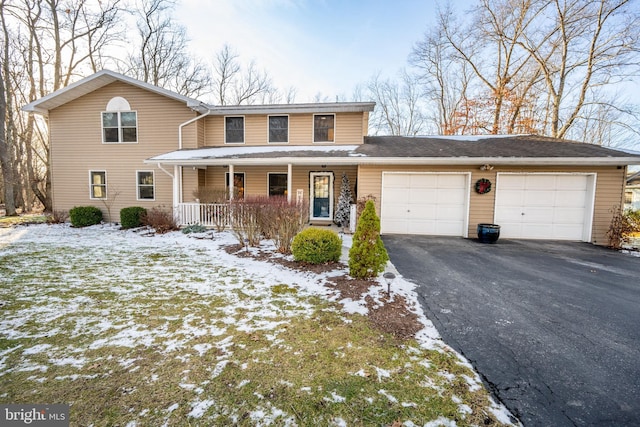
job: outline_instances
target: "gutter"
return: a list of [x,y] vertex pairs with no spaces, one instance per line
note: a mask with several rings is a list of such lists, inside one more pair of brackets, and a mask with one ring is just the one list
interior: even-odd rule
[[188,159],[164,159],[160,156],[144,160],[146,164],[162,163],[166,165],[195,166],[204,166],[227,165],[231,163],[237,166],[266,165],[285,165],[289,164],[308,165],[438,165],[480,165],[489,164],[494,166],[499,165],[540,166],[548,165],[581,166],[640,165],[640,157],[533,157],[514,158],[488,157],[437,157],[415,158],[369,157],[356,155],[348,157],[298,157],[250,158],[236,157]]

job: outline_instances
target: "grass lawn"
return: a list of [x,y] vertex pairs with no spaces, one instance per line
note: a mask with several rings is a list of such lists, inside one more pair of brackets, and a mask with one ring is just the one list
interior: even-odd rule
[[[510,421],[504,409],[492,402],[472,368],[438,339],[419,333],[417,339],[402,339],[379,330],[369,319],[363,302],[343,300],[328,285],[330,276],[346,274],[342,267],[327,273],[300,272],[275,263],[227,253],[222,247],[234,243],[230,233],[208,233],[213,239],[197,239],[178,233],[149,237],[107,226],[73,229],[65,225],[39,225],[0,228],[0,403],[62,403],[71,404],[71,426],[144,426],[277,425],[318,426],[329,425],[372,426],[501,425]],[[399,279],[393,286],[409,301],[415,301],[410,284]],[[384,294],[382,285],[373,282],[368,296],[382,304]],[[267,254],[271,247],[267,242],[261,250]],[[421,316],[427,331],[429,322]]]

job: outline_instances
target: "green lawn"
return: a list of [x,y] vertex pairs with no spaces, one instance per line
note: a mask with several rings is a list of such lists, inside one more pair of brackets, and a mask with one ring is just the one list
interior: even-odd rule
[[442,343],[401,340],[377,330],[365,315],[346,313],[325,286],[326,276],[289,270],[276,264],[227,254],[220,246],[233,240],[224,232],[212,240],[191,239],[180,233],[146,238],[108,226],[73,229],[65,226],[40,225],[0,229],[0,403],[71,403],[71,425],[119,426],[202,425],[346,425],[350,426],[421,425],[438,420],[443,425],[501,425],[508,418],[491,401],[472,370]]

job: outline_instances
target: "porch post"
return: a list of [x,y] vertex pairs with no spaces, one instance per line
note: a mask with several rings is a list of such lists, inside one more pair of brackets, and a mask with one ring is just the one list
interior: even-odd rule
[[287,179],[287,199],[288,203],[291,203],[292,197],[292,164],[290,163],[288,164]]
[[180,172],[180,167],[177,165],[174,166],[173,183],[173,203],[174,209],[177,208],[181,201],[180,198],[180,189],[181,185]]
[[230,163],[228,167],[229,171],[229,199],[231,202],[234,198],[234,165]]

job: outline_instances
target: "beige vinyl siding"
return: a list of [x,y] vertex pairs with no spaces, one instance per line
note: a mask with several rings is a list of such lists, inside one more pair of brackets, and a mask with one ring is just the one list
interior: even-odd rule
[[[606,236],[612,217],[612,207],[620,205],[622,201],[624,180],[624,168],[618,170],[616,166],[608,167],[510,167],[496,166],[492,171],[481,171],[478,166],[385,166],[365,166],[360,167],[358,174],[358,197],[373,195],[376,199],[376,209],[380,212],[382,177],[382,171],[441,172],[471,172],[470,191],[469,226],[468,233],[471,238],[476,237],[476,228],[478,223],[493,223],[494,217],[496,174],[500,172],[516,172],[525,173],[537,172],[560,173],[596,173],[596,188],[592,234],[592,243],[603,245],[608,245]],[[483,177],[489,179],[493,185],[491,192],[481,195],[474,191],[475,182]]]
[[[334,172],[334,206],[337,202],[341,187],[342,173],[346,172],[349,178],[352,192],[355,198],[355,193],[354,189],[357,175],[357,166],[326,167],[294,166],[292,170],[292,200],[296,199],[298,190],[302,189],[305,200],[309,201],[309,174],[312,172]],[[245,173],[245,195],[250,196],[264,196],[268,195],[268,173],[287,173],[287,166],[270,166],[253,166],[249,167],[239,166],[234,167],[234,173]],[[205,182],[206,187],[217,189],[223,189],[225,185],[225,173],[229,171],[228,168],[217,166],[211,166],[207,168]],[[193,192],[185,187],[185,194]]]
[[[363,144],[363,138],[367,133],[368,119],[364,118],[367,113],[337,113],[335,123],[335,142],[330,144]],[[259,145],[278,145],[268,143],[268,129],[267,114],[261,115],[244,115],[245,136],[244,144],[226,144],[227,146],[236,145],[254,146]],[[313,145],[313,114],[289,114],[289,145]],[[204,119],[204,146],[224,146],[224,116],[209,116]]]
[[[49,115],[51,152],[52,185],[54,209],[67,211],[75,206],[92,205],[101,208],[106,217],[107,211],[105,204],[99,200],[91,200],[89,192],[89,170],[105,170],[107,174],[107,187],[108,197],[106,203],[111,205],[112,220],[118,221],[120,208],[131,206],[151,207],[158,205],[172,206],[172,179],[155,166],[143,164],[143,160],[152,156],[178,149],[178,125],[194,117],[194,112],[181,103],[121,82],[115,82],[51,111]],[[129,103],[132,110],[137,112],[138,144],[102,144],[101,115],[110,99],[116,96],[123,96]],[[154,170],[155,201],[137,200],[136,170]]]

